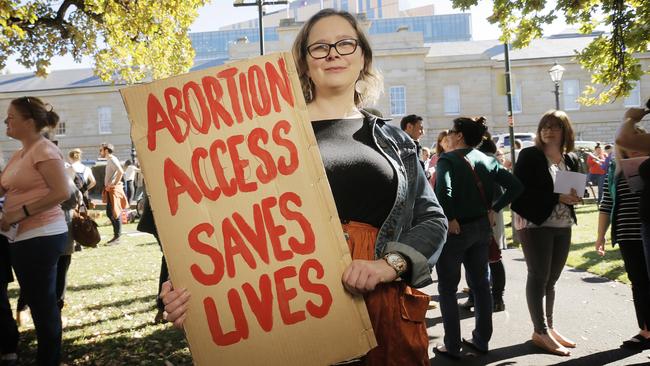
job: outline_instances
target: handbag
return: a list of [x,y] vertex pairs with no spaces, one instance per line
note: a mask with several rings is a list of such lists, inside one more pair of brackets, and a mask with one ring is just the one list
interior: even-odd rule
[[101,239],[98,229],[98,225],[93,219],[88,216],[86,210],[82,209],[73,217],[70,226],[72,238],[83,246],[96,248]]
[[[484,204],[487,210],[491,210],[492,206],[488,201],[485,194],[483,184],[476,173],[473,167],[466,156],[462,155],[460,152],[454,151],[455,154],[465,161],[465,162],[470,169],[472,173],[476,183],[478,189]],[[502,259],[502,255],[501,250],[496,240],[492,234],[490,236],[490,242],[488,248],[488,261],[492,263],[500,261]]]

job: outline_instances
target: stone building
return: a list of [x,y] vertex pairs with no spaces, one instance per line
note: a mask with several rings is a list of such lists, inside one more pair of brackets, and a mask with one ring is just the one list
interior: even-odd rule
[[[503,45],[496,41],[426,42],[423,33],[400,27],[392,32],[369,35],[375,55],[375,63],[384,76],[384,93],[375,106],[397,124],[402,116],[413,113],[424,116],[426,132],[422,145],[430,146],[440,130],[450,127],[452,119],[459,115],[486,116],[494,133],[507,131],[505,97],[501,91],[504,71]],[[629,97],[607,105],[588,107],[579,105],[575,101],[583,87],[590,82],[590,74],[580,68],[572,58],[573,54],[587,45],[594,37],[574,34],[563,34],[534,41],[525,49],[511,51],[515,114],[515,127],[518,132],[533,132],[542,113],[555,107],[554,86],[547,71],[557,62],[566,68],[560,87],[561,108],[568,112],[575,125],[578,139],[612,141],[614,132],[626,107],[642,105],[650,95],[650,76],[645,74]],[[3,112],[12,98],[27,95],[43,97],[62,116],[62,123],[54,135],[65,154],[74,147],[82,148],[86,159],[96,159],[99,143],[106,141],[116,145],[116,154],[122,161],[130,157],[131,151],[129,124],[119,91],[125,85],[102,83],[87,69],[53,71],[47,79],[36,78],[32,73],[0,75],[0,108]],[[277,30],[277,40],[267,42],[267,52],[288,51],[301,24],[286,20]],[[229,45],[227,60],[233,61],[257,56],[259,47],[254,43],[239,42]],[[20,146],[1,133],[0,146],[5,158]],[[221,64],[225,60],[204,60],[196,63],[195,70]],[[650,52],[638,55],[645,70],[650,69]]]

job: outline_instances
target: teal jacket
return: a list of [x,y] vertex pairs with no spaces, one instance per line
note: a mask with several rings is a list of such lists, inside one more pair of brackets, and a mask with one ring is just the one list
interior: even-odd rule
[[[501,166],[495,158],[488,156],[473,148],[466,148],[447,153],[441,155],[436,167],[436,181],[435,192],[448,220],[457,220],[461,223],[471,221],[483,217],[487,214],[487,210],[473,174],[465,159],[457,154],[458,152],[467,158],[481,181],[484,189],[485,197],[488,202],[493,202],[492,209],[498,212],[515,199],[524,189],[520,181],[506,169]],[[494,201],[495,183],[506,189],[504,194]]]

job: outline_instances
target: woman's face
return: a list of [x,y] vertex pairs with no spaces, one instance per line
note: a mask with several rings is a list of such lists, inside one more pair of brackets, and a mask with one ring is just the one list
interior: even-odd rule
[[443,137],[440,143],[441,146],[443,150],[443,152],[449,151],[450,150],[450,146],[449,137],[447,134],[445,137]]
[[15,139],[19,139],[27,133],[34,130],[33,124],[30,122],[31,118],[26,118],[15,108],[13,104],[10,104],[7,111],[7,116],[5,120],[5,123],[7,127],[7,131],[6,132],[7,136]]
[[449,130],[449,134],[447,135],[443,141],[447,141],[447,146],[445,147],[445,151],[452,151],[458,148],[463,140],[462,134],[454,129],[455,128],[453,128]]
[[[307,44],[311,53],[307,53],[308,74],[316,89],[316,97],[326,95],[337,95],[352,90],[362,70],[364,63],[364,58],[361,48],[358,44],[352,53],[342,56],[332,44],[338,43],[337,48],[344,53],[351,51],[358,40],[357,32],[347,20],[339,16],[329,16],[316,22],[310,32]],[[324,55],[329,47],[330,48],[326,57],[316,59],[310,54]]]
[[544,144],[551,145],[555,145],[559,146],[562,144],[563,134],[562,126],[556,122],[549,122],[542,126],[540,131],[541,139]]

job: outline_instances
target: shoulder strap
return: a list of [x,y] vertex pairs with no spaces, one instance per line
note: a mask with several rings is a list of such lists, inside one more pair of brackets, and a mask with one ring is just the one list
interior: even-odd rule
[[453,151],[453,153],[463,160],[469,168],[473,176],[483,202],[487,209],[490,210],[492,206],[487,200],[486,197],[482,181],[481,181],[466,155],[463,154],[457,150]]

